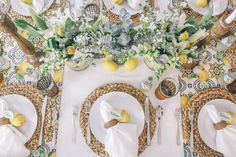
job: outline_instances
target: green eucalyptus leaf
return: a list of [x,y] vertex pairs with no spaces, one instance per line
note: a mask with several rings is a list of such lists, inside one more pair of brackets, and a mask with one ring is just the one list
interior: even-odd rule
[[70,18],[69,17],[66,19],[65,26],[66,31],[69,31],[67,30],[71,29],[71,27],[75,26],[75,22]]

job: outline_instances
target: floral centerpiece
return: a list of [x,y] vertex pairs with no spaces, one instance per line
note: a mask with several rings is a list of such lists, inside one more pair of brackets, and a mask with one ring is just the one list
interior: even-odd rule
[[155,71],[157,77],[159,78],[168,67],[179,67],[183,64],[199,60],[198,59],[199,53],[199,47],[197,44],[208,35],[207,30],[213,26],[211,18],[212,12],[211,10],[208,15],[203,17],[199,22],[194,17],[186,18],[185,14],[181,12],[182,8],[181,6],[177,7],[163,17],[161,18],[150,6],[146,6],[142,16],[140,25],[135,27],[132,23],[131,17],[124,8],[120,13],[121,22],[117,23],[110,22],[106,16],[102,15],[94,22],[87,21],[86,17],[82,16],[78,20],[74,21],[68,17],[56,23],[53,19],[54,23],[49,26],[49,33],[44,34],[46,46],[45,50],[46,54],[42,59],[45,63],[37,69],[43,75],[54,69],[63,65],[67,62],[71,62],[78,64],[85,59],[91,60],[104,58],[105,57],[119,64],[122,64],[133,56],[145,56],[146,64]]

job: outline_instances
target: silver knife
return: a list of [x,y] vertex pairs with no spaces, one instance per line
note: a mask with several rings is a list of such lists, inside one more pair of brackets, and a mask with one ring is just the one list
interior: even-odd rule
[[41,110],[41,127],[40,131],[39,140],[38,142],[39,146],[42,145],[43,139],[43,132],[44,124],[45,116],[47,105],[48,100],[48,96],[45,96],[43,102],[43,104]]
[[150,113],[149,109],[150,101],[148,97],[146,97],[145,102],[145,120],[147,124],[147,145],[150,146],[151,144],[150,129]]

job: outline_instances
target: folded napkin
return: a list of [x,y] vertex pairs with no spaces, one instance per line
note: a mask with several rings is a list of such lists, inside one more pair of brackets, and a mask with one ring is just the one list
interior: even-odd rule
[[142,9],[146,4],[146,0],[128,0],[128,5],[133,9]]
[[[216,147],[217,151],[221,152],[226,157],[235,157],[236,155],[235,142],[236,144],[236,126],[232,125],[229,125],[224,128],[220,130],[216,130]],[[214,124],[216,124],[222,121],[220,115],[217,111],[216,107],[213,105],[207,105],[206,108],[211,119]]]
[[[0,126],[0,157],[27,157],[30,153],[30,152],[24,145],[27,141],[26,137],[15,128],[11,125],[2,125],[4,126]],[[2,99],[0,99],[0,118],[4,117],[8,118],[7,115],[6,111],[8,110],[8,104]]]
[[[107,129],[107,132],[105,138],[105,149],[111,157],[137,157],[138,155],[138,140],[137,127],[135,124],[123,123],[118,123],[118,124],[112,127]],[[108,122],[113,119],[112,112],[114,110],[110,104],[104,101],[100,104],[100,110],[104,123]]]
[[35,11],[35,12],[39,14],[40,13],[44,10],[42,9],[45,9],[45,0],[33,0],[33,3],[32,4]]

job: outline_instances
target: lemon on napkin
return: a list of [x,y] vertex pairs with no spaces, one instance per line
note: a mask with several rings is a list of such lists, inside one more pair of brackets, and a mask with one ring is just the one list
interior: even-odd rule
[[123,0],[114,0],[114,3],[118,5],[122,4],[123,2]]
[[118,119],[117,117],[117,121],[122,123],[126,123],[130,121],[130,116],[128,112],[126,110],[122,109],[116,109],[115,111],[119,113],[120,115],[120,116]]
[[208,0],[197,0],[196,3],[197,7],[203,8],[207,6],[208,2]]
[[33,0],[22,0],[23,3],[30,5],[32,5]]
[[25,121],[25,117],[21,114],[15,112],[14,111],[13,116],[14,117],[10,118],[10,123],[16,127],[20,127],[20,126],[24,125]]
[[124,69],[127,71],[131,71],[136,69],[138,65],[138,59],[136,58],[130,58],[130,59],[126,61],[124,65]]

